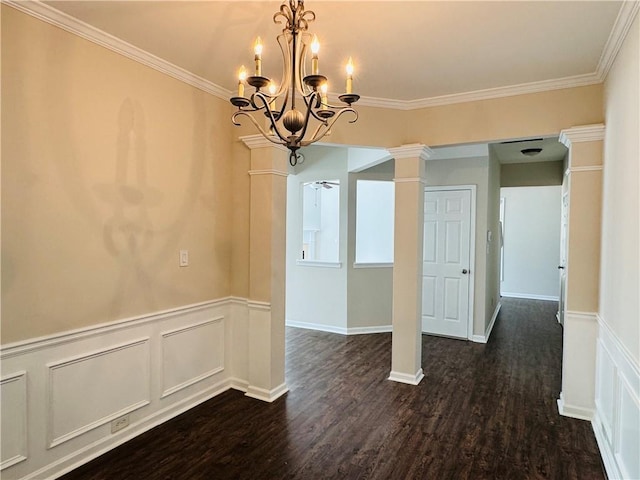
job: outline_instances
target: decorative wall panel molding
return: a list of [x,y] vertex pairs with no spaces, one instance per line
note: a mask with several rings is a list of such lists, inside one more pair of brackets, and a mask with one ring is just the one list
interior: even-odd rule
[[48,400],[48,447],[51,448],[142,407],[150,403],[150,354],[149,337],[47,365],[49,369]]
[[640,478],[640,406],[640,367],[606,321],[598,316],[599,327],[596,358],[596,372],[595,413],[592,424],[607,473],[609,478]]
[[224,317],[220,316],[213,319],[162,333],[162,364],[163,398],[224,370],[225,337],[224,332]]
[[[247,384],[241,367],[232,379],[233,370],[227,363],[242,362],[243,353],[232,357],[230,351],[244,352],[242,345],[247,334],[242,318],[248,317],[248,301],[226,297],[221,299],[102,324],[3,346],[0,350],[3,372],[10,372],[0,382],[2,409],[2,456],[0,463],[3,477],[27,479],[56,478],[155,426],[231,388],[241,388]],[[238,318],[238,336],[234,339],[232,322],[228,319],[232,308]],[[119,422],[119,429],[112,430],[113,422]]]
[[27,459],[27,374],[24,370],[2,378],[0,382],[1,432],[1,449],[0,470],[10,467]]

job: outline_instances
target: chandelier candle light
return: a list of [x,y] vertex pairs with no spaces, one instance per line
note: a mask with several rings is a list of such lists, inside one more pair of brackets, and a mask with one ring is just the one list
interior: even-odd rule
[[[352,93],[354,66],[350,57],[346,69],[346,92],[337,98],[346,105],[337,106],[329,105],[327,98],[327,78],[319,73],[319,56],[320,44],[317,37],[307,32],[309,23],[315,19],[315,12],[304,9],[304,0],[285,0],[273,17],[274,23],[286,25],[277,39],[283,58],[282,82],[279,87],[274,81],[262,75],[262,59],[263,45],[259,36],[256,40],[254,46],[255,75],[248,76],[245,67],[241,67],[238,76],[238,95],[231,98],[230,102],[239,109],[232,115],[232,120],[235,125],[240,125],[238,117],[246,115],[265,138],[274,143],[285,146],[290,150],[289,161],[293,167],[298,163],[300,156],[297,152],[300,148],[316,142],[329,133],[332,126],[341,115],[350,111],[354,117],[349,123],[354,123],[359,117],[351,105],[359,100],[359,95]],[[270,133],[266,131],[254,117],[254,112],[262,112],[268,120]],[[311,74],[306,76],[306,52],[311,49]],[[256,89],[249,97],[245,97],[245,82]],[[302,100],[304,105],[303,111],[296,109],[296,100]],[[283,101],[278,111],[276,99],[281,97]],[[308,135],[311,122],[313,133]]]

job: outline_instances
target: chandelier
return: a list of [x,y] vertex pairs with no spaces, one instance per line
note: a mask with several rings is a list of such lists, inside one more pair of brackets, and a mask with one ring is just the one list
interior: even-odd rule
[[[290,149],[289,162],[294,167],[302,157],[297,150],[320,140],[329,133],[333,124],[345,113],[350,112],[354,117],[349,123],[354,123],[358,117],[357,112],[351,106],[361,98],[352,92],[354,67],[351,57],[346,67],[346,91],[337,98],[345,105],[338,106],[329,104],[327,98],[327,78],[319,73],[319,63],[318,54],[320,45],[316,36],[307,32],[309,23],[315,20],[315,12],[304,9],[304,0],[285,0],[273,17],[274,24],[285,24],[282,33],[277,36],[283,59],[282,81],[279,86],[272,80],[262,74],[262,55],[263,45],[259,36],[254,45],[255,75],[248,76],[244,65],[239,71],[237,96],[231,97],[230,102],[239,109],[232,115],[233,124],[240,126],[239,117],[246,116],[266,139],[276,144],[283,145]],[[261,113],[267,118],[266,131],[254,115]],[[311,74],[307,74],[306,56],[311,51]],[[245,96],[245,83],[256,89],[248,97]],[[297,108],[296,101],[301,108]]]

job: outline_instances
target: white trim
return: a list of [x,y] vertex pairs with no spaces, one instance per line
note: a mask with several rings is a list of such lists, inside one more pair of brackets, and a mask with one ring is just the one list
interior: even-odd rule
[[394,178],[393,181],[395,183],[420,183],[426,186],[427,185],[426,180],[425,178],[417,177],[408,177],[404,178]]
[[382,326],[378,326],[358,327],[353,327],[347,328],[347,335],[357,335],[370,334],[387,333],[391,333],[393,330],[392,325],[386,325]]
[[563,393],[561,391],[560,397],[557,401],[557,405],[559,414],[567,417],[574,418],[582,420],[593,421],[595,410],[582,407],[574,406],[566,404],[564,401]]
[[[215,368],[187,380],[177,385],[165,389],[164,386],[165,377],[166,373],[164,364],[161,365],[162,372],[161,376],[163,384],[163,390],[160,396],[160,400],[186,388],[214,375],[223,371],[224,371],[224,361],[223,361],[221,366]],[[194,323],[178,328],[166,331],[160,334],[161,340],[161,349],[165,349],[165,343],[166,338],[186,332],[207,325],[218,323],[224,324],[224,316],[218,316],[211,319]],[[221,356],[224,359],[224,341]]]
[[614,62],[619,51],[623,44],[627,34],[640,8],[640,1],[623,1],[614,24],[601,55],[596,71],[597,75],[601,82],[604,82]]
[[337,334],[344,335],[361,335],[368,334],[389,333],[393,332],[392,325],[373,326],[353,327],[348,328],[333,326],[322,324],[286,320],[286,327],[298,328]]
[[485,331],[485,335],[473,335],[471,338],[472,341],[476,343],[487,343],[493,328],[498,315],[501,308],[501,302],[498,302],[495,309],[490,322]]
[[515,298],[536,300],[553,301],[559,301],[559,296],[554,296],[534,294],[525,293],[505,292],[501,292],[501,297]]
[[598,315],[594,312],[588,312],[568,310],[565,310],[565,316],[570,315],[576,319],[584,321],[589,321],[597,324],[597,319]]
[[308,260],[296,259],[296,266],[313,267],[334,268],[338,268],[338,269],[342,267],[342,263],[340,262],[316,261],[314,260]]
[[142,315],[61,332],[49,335],[12,343],[0,346],[0,361],[8,358],[38,350],[76,341],[80,339],[100,335],[105,333],[141,325],[146,323],[159,321],[168,318],[186,314],[213,307],[222,306],[232,301],[232,297],[225,298],[179,307]]
[[272,402],[276,400],[283,395],[289,391],[288,386],[287,388],[286,383],[283,383],[276,388],[268,390],[258,387],[249,385],[245,394],[245,396],[256,399],[268,402]]
[[[621,47],[639,8],[637,0],[623,2],[610,35],[604,48],[595,72],[591,73],[528,83],[432,97],[412,100],[398,100],[363,96],[359,99],[360,106],[400,110],[415,110],[424,108],[500,98],[598,84],[604,81]],[[3,3],[41,20],[61,28],[69,32],[195,87],[224,100],[228,100],[232,96],[233,92],[128,43],[93,26],[81,21],[39,1],[27,0],[2,0]]]
[[[611,329],[610,324],[597,313],[598,330],[596,364],[595,407],[595,412],[592,425],[605,467],[608,478],[635,478],[638,472],[628,472],[630,458],[628,458],[630,449],[623,449],[621,436],[624,430],[628,428],[629,420],[626,414],[631,414],[632,418],[636,418],[640,413],[640,364],[633,357],[618,335]],[[632,402],[624,407],[623,397],[627,398]],[[605,377],[608,382],[602,382]]]
[[578,126],[560,131],[559,142],[563,144],[568,148],[570,148],[572,143],[599,141],[604,139],[605,133],[605,124],[591,124],[593,125]]
[[408,144],[396,147],[388,148],[387,150],[392,158],[399,160],[409,158],[418,158],[422,160],[426,160],[433,155],[433,150],[427,146],[423,144],[416,143],[414,144]]
[[[12,416],[21,416],[20,422],[22,429],[22,434],[21,438],[12,438],[14,445],[19,442],[19,446],[17,454],[10,458],[6,459],[0,463],[0,471],[22,462],[28,459],[28,445],[27,438],[28,434],[27,405],[28,394],[27,389],[27,372],[23,370],[8,375],[0,379],[0,385],[16,382],[22,382],[21,390],[22,398],[18,405],[14,405],[10,404],[10,407],[17,407],[15,410],[12,408]],[[6,435],[10,432],[2,432]]]
[[146,356],[147,368],[147,375],[146,398],[126,406],[119,410],[111,413],[95,420],[74,430],[54,438],[54,395],[53,390],[54,386],[53,377],[55,370],[66,367],[73,364],[84,362],[130,348],[144,345],[150,347],[151,337],[144,337],[108,347],[103,349],[86,353],[62,360],[45,364],[48,370],[47,393],[47,409],[48,413],[47,418],[47,448],[52,448],[79,436],[89,431],[99,427],[115,419],[139,409],[151,403],[150,372],[150,348],[147,348]]
[[271,310],[271,303],[269,302],[260,301],[252,300],[247,300],[247,306],[249,310],[270,312]]
[[[475,278],[474,274],[475,270],[476,252],[476,226],[477,208],[476,204],[477,190],[477,185],[455,185],[429,186],[425,187],[425,198],[428,191],[449,191],[470,190],[471,194],[470,217],[470,233],[469,256],[469,300],[467,334],[467,340],[480,341],[475,339],[480,337],[473,335],[474,312],[475,298]],[[486,343],[486,339],[485,341],[481,343]]]
[[572,173],[581,172],[601,171],[603,170],[603,166],[601,165],[597,165],[599,166],[584,166],[570,167],[568,168],[566,173],[568,174]]
[[[279,143],[275,143],[269,140],[261,134],[253,134],[239,137],[240,140],[251,150],[259,148],[267,148],[271,147],[281,151],[286,152],[287,148],[283,145]],[[273,136],[274,140],[278,137]]]
[[285,325],[288,327],[298,328],[325,332],[330,333],[334,333],[344,335],[348,335],[348,329],[344,327],[333,326],[322,324],[294,321],[290,320],[286,320]]
[[621,359],[631,370],[631,374],[640,379],[640,366],[634,358],[628,349],[620,340],[611,328],[609,324],[599,314],[596,314],[596,319],[600,328],[603,329],[605,333],[609,338],[613,344],[613,347],[621,354]]
[[424,377],[423,370],[421,367],[414,375],[391,371],[390,375],[388,379],[389,380],[397,382],[402,383],[413,385],[418,385]]
[[201,392],[195,394],[154,413],[137,423],[131,424],[127,429],[122,431],[128,433],[121,436],[117,435],[104,437],[58,460],[48,464],[40,469],[26,476],[21,480],[36,480],[44,478],[56,478],[67,473],[155,427],[232,388],[228,380],[220,382]]
[[353,268],[355,269],[378,268],[393,268],[394,264],[393,262],[376,262],[372,263],[362,262],[354,262],[353,264]]
[[234,93],[208,80],[152,54],[123,40],[39,1],[29,0],[2,0],[2,2],[22,12],[67,31],[93,43],[117,53],[137,62],[192,86],[221,99],[228,100]]
[[278,170],[272,169],[265,169],[261,170],[251,170],[248,172],[250,176],[261,175],[273,175],[277,176],[288,177],[288,172],[283,172]]
[[589,73],[580,75],[520,84],[438,96],[412,100],[399,100],[369,97],[361,97],[358,104],[362,106],[400,110],[415,110],[432,107],[485,100],[550,91],[586,86],[602,83],[602,81],[597,73]]
[[622,479],[623,476],[619,469],[613,452],[609,446],[604,433],[601,427],[602,423],[598,413],[597,408],[594,417],[591,421],[592,426],[599,450],[605,469],[608,479]]

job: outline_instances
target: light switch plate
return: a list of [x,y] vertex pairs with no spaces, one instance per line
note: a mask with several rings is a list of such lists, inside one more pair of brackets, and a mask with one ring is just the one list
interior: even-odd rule
[[188,250],[180,250],[179,261],[179,266],[181,267],[185,267],[189,265],[189,259]]

